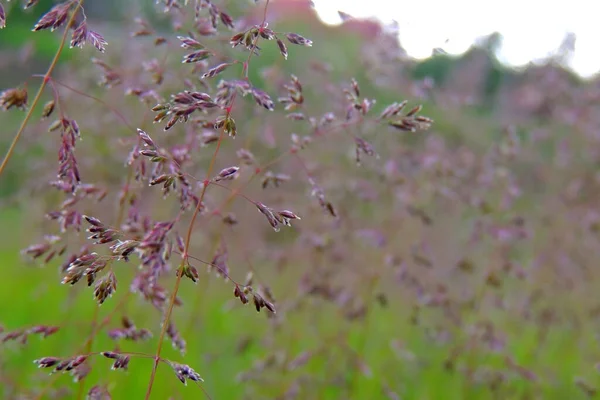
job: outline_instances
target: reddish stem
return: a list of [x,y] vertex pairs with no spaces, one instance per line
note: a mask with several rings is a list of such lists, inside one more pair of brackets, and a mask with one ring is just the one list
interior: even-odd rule
[[[148,400],[150,397],[158,366],[166,332],[174,306],[178,290],[183,276],[182,271],[187,262],[192,233],[196,219],[202,206],[205,194],[209,184],[204,184],[197,204],[187,231],[184,254],[182,256],[182,261],[179,267],[174,288],[172,292],[166,314],[164,318],[162,327],[158,342],[155,358],[145,398],[145,400]],[[209,165],[204,183],[210,179],[225,133],[225,128],[223,128],[220,133],[219,139]],[[245,64],[247,65],[257,45],[260,36],[257,36],[250,51],[248,58]],[[229,118],[237,96],[234,95],[230,104],[226,110],[226,117]],[[269,0],[266,1],[262,25],[265,22]]]

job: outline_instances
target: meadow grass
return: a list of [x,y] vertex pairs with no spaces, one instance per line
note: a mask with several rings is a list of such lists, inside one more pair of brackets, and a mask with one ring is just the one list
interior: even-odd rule
[[[263,320],[232,304],[222,280],[204,273],[200,292],[194,293],[199,287],[183,288],[181,294],[184,299],[193,299],[199,303],[180,309],[174,314],[177,321],[186,321],[180,328],[189,342],[185,360],[195,366],[205,380],[204,388],[215,399],[276,398],[301,374],[324,378],[322,385],[305,388],[303,399],[366,399],[385,398],[380,383],[386,382],[405,399],[566,399],[582,399],[589,398],[573,383],[574,377],[583,377],[591,384],[598,383],[593,356],[588,350],[596,345],[595,333],[585,321],[579,330],[560,326],[551,328],[541,343],[539,325],[504,315],[483,315],[487,311],[475,310],[463,316],[474,321],[491,318],[506,335],[508,351],[520,365],[544,376],[533,382],[518,376],[512,377],[501,393],[492,393],[487,383],[475,384],[457,371],[444,367],[455,346],[472,342],[464,333],[448,343],[432,344],[423,328],[410,322],[411,307],[402,303],[406,300],[399,292],[388,299],[391,305],[372,309],[363,324],[344,323],[335,308],[314,302],[314,311],[289,316],[275,343],[264,343],[267,328]],[[95,303],[88,301],[89,291],[55,284],[61,279],[55,264],[42,267],[25,263],[19,255],[17,245],[22,234],[19,222],[22,210],[4,209],[2,213],[4,237],[0,258],[3,271],[0,283],[0,313],[5,329],[41,324],[61,325],[60,332],[46,339],[31,337],[25,347],[11,342],[1,348],[3,380],[11,383],[3,387],[3,396],[9,399],[14,390],[27,388],[33,380],[41,387],[55,378],[36,369],[32,360],[48,354],[68,356],[90,331],[89,318]],[[335,364],[348,362],[342,354],[317,355],[298,371],[264,374],[268,385],[251,385],[237,380],[238,376],[267,354],[270,347],[285,348],[293,355],[308,349],[318,349],[329,338],[339,335],[341,329],[346,333],[348,351],[341,347],[338,352],[359,351],[370,372],[361,374]],[[92,369],[88,384],[105,382],[118,398],[140,398],[147,387],[145,371],[150,372],[151,359],[135,360],[135,372],[121,373],[100,367]],[[490,371],[506,369],[503,353],[494,354],[476,345],[461,356],[456,366]],[[157,377],[155,392],[157,398],[167,398],[172,394],[180,398],[199,398],[197,388],[181,386],[162,365],[163,370]],[[136,307],[135,301],[127,308],[128,315],[141,327],[151,322],[143,308]],[[351,394],[328,381],[332,371],[343,372],[342,378],[353,380]],[[147,343],[135,343],[127,350],[152,353],[153,339]],[[93,348],[110,348],[112,344],[107,335],[99,335]],[[59,376],[53,387],[69,386],[70,376]],[[434,323],[441,315],[425,311],[422,318]],[[166,348],[164,356],[176,360],[180,357],[174,349]],[[111,307],[100,307],[100,320],[111,313]],[[123,291],[113,299],[116,305],[127,292]],[[287,283],[271,282],[276,291]],[[100,365],[106,361],[98,358],[94,363]],[[119,325],[114,317],[111,326]],[[32,275],[38,283],[31,285]]]
[[[75,48],[88,42],[80,60],[94,51],[91,64],[70,63],[58,73],[52,64],[42,82],[49,91],[30,105],[17,87],[1,92],[0,104],[8,112],[4,127],[22,122],[12,108],[22,108],[33,121],[18,132],[0,174],[4,198],[0,212],[0,396],[7,399],[82,398],[95,386],[107,388],[114,398],[330,400],[581,399],[596,397],[598,384],[597,318],[595,252],[600,224],[594,201],[595,135],[586,133],[564,137],[571,127],[558,118],[534,119],[515,127],[461,105],[444,87],[416,104],[409,98],[418,82],[407,81],[404,55],[393,33],[363,21],[349,21],[380,30],[375,40],[320,25],[272,21],[268,1],[236,13],[242,30],[223,9],[229,2],[204,2],[195,10],[186,2],[165,1],[160,28],[140,19],[107,34],[109,47],[94,23],[79,15],[85,1],[68,1],[47,12],[35,29],[60,28],[68,18],[75,22],[70,42]],[[80,359],[72,372],[82,378],[76,384],[63,369]],[[58,331],[41,340],[40,327],[58,327]],[[40,118],[42,109],[56,110],[50,119]],[[70,30],[66,27],[61,44],[68,44]],[[182,25],[198,32],[184,36]]]

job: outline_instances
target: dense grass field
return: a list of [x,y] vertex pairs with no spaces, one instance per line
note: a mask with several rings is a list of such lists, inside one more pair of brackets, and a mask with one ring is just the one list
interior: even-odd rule
[[[295,10],[292,22],[268,13],[268,2],[230,12],[249,28],[234,36],[230,16],[217,9],[184,12],[165,10],[117,28],[90,20],[90,29],[102,29],[110,46],[105,51],[102,39],[66,54],[49,80],[28,80],[29,99],[42,81],[48,84],[38,103],[0,113],[0,155],[4,153],[27,112],[33,116],[5,169],[0,171],[0,399],[105,399],[450,400],[596,399],[600,381],[599,317],[600,179],[597,174],[600,146],[595,85],[563,81],[560,66],[532,67],[521,75],[504,71],[512,80],[495,82],[498,98],[470,96],[466,88],[453,86],[455,76],[499,75],[498,64],[486,72],[471,72],[478,49],[443,70],[445,82],[431,70],[440,59],[418,65],[406,59],[393,34],[368,22],[350,21],[338,29],[316,23],[313,11]],[[71,372],[37,367],[50,357],[73,361],[82,361]],[[541,92],[538,106],[523,101],[519,85]],[[194,369],[204,381],[183,383],[182,364]],[[1,89],[0,108],[15,104],[14,91]],[[126,355],[128,367],[111,369],[111,365]],[[112,297],[103,297],[112,278],[116,281]],[[96,233],[109,243],[92,243]],[[430,72],[440,83],[421,79]],[[156,354],[160,362],[152,379]],[[260,55],[250,56],[261,42]]]
[[[574,292],[547,292],[537,305],[527,310],[533,316],[528,320],[514,310],[505,311],[484,303],[460,311],[462,326],[452,326],[440,310],[424,308],[415,315],[416,301],[399,285],[381,284],[387,299],[384,306],[376,301],[365,317],[357,322],[345,322],[338,309],[319,300],[309,301],[296,311],[289,311],[279,326],[270,325],[266,316],[232,301],[229,288],[221,279],[202,273],[199,284],[182,288],[180,295],[187,305],[173,314],[189,347],[184,357],[168,347],[163,355],[174,361],[183,359],[200,373],[204,380],[203,388],[213,399],[280,398],[297,384],[303,399],[367,399],[392,397],[394,392],[403,399],[582,399],[594,396],[598,379],[595,367],[599,354],[594,321],[587,312],[594,301],[593,295]],[[91,332],[90,318],[97,311],[88,289],[57,284],[62,279],[55,263],[42,267],[24,262],[17,252],[28,234],[20,221],[27,218],[23,209],[5,209],[2,213],[3,226],[0,313],[5,330],[42,324],[61,326],[57,333],[43,340],[32,335],[25,345],[7,341],[2,347],[3,398],[13,398],[18,392],[31,393],[31,398],[50,398],[56,390],[64,389],[76,394],[78,389],[69,376],[51,375],[37,369],[31,361],[44,356],[74,356]],[[110,371],[108,360],[98,357],[86,385],[105,383],[117,398],[140,398],[146,389],[152,359],[133,358],[128,372]],[[125,313],[141,327],[154,327],[156,321],[125,288],[99,310],[99,321],[108,320],[108,327],[118,327],[121,312],[115,313],[115,306],[126,300]],[[454,288],[475,284],[477,290],[492,292],[509,303],[520,299],[535,286],[544,285],[543,280],[521,283],[508,281],[500,288],[487,288],[485,282],[478,283],[457,271],[452,279]],[[155,398],[202,398],[197,387],[181,385],[168,366],[161,364],[154,393]],[[286,271],[270,281],[273,290],[281,299],[295,290],[293,265],[288,265]],[[127,351],[152,354],[156,345],[154,338],[145,343],[127,344]],[[96,351],[114,348],[112,341],[103,332],[93,343]],[[561,314],[560,321],[552,323],[540,321],[546,308]],[[290,368],[293,358],[308,351],[313,355],[303,365]],[[131,273],[123,268],[119,270],[120,281],[127,282]],[[487,338],[486,323],[499,338]],[[271,356],[274,366],[260,368]],[[265,266],[261,273],[266,275],[273,266]],[[311,385],[301,384],[307,375]]]

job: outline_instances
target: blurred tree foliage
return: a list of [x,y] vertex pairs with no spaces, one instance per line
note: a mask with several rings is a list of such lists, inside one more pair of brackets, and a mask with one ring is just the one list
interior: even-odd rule
[[489,66],[484,79],[484,83],[481,88],[481,94],[482,103],[480,109],[482,111],[490,111],[493,107],[502,84],[508,76],[516,74],[510,69],[501,64],[497,59],[496,54],[502,43],[502,36],[496,32],[477,40],[472,49],[459,56],[453,56],[441,51],[434,51],[431,57],[415,64],[412,70],[412,78],[419,80],[427,78],[431,78],[437,87],[442,87],[446,84],[451,72],[462,66],[476,49],[483,50],[487,56],[489,61]]
[[490,60],[489,66],[482,89],[483,106],[486,108],[491,108],[495,99],[497,96],[503,80],[508,72],[507,68],[501,65],[497,59],[496,55],[500,48],[502,43],[502,37],[497,31],[488,36],[484,37],[477,46],[485,51]]
[[437,87],[442,86],[445,82],[450,73],[450,72],[459,61],[458,57],[453,56],[440,52],[435,52],[432,56],[416,64],[412,71],[412,77],[418,80],[429,78],[433,79],[434,82]]

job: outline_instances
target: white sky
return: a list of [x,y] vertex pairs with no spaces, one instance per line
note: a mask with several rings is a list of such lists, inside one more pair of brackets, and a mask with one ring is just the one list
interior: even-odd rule
[[356,17],[375,17],[386,23],[397,21],[400,29],[400,38],[402,45],[413,58],[427,58],[434,48],[440,48],[451,54],[459,54],[467,50],[476,38],[487,35],[495,31],[502,33],[503,41],[499,56],[500,60],[510,65],[521,66],[532,60],[542,58],[558,49],[567,31],[576,34],[575,54],[569,66],[582,76],[590,76],[600,70],[600,0],[435,0],[314,0],[315,8],[323,22],[333,24],[340,23],[339,10]]

